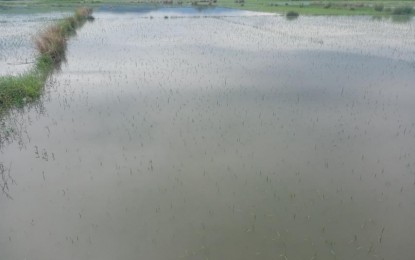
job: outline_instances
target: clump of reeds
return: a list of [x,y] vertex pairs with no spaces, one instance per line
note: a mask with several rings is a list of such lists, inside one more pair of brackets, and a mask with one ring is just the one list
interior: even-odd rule
[[80,23],[76,18],[72,16],[73,17],[69,17],[61,21],[58,25],[64,34],[68,35],[72,35],[75,31],[78,26],[79,28]]
[[41,55],[45,55],[50,56],[53,61],[57,62],[61,61],[63,56],[66,49],[67,42],[65,29],[58,25],[53,25],[48,28],[37,35],[34,40],[36,47],[38,51]]
[[78,21],[85,20],[91,18],[92,12],[93,12],[92,8],[84,7],[80,7],[82,8],[78,8],[75,12],[75,17]]
[[76,9],[74,16],[64,19],[57,24],[49,27],[45,30],[41,32],[35,37],[34,41],[37,49],[41,55],[49,55],[54,62],[58,62],[62,61],[66,49],[67,39],[70,35],[74,34],[77,28],[81,26],[87,19],[91,18],[92,10],[91,8],[84,7]]

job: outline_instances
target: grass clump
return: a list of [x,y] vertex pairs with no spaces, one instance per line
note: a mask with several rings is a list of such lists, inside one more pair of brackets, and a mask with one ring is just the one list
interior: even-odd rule
[[17,76],[10,76],[0,77],[0,112],[4,108],[13,105],[22,105],[26,102],[34,99],[40,97],[41,91],[48,76],[54,67],[54,63],[51,57],[47,55],[40,55],[36,61],[35,67],[30,71],[26,73],[21,74]]
[[49,75],[53,72],[55,68],[59,67],[60,63],[65,60],[65,56],[68,37],[76,33],[76,29],[83,25],[87,19],[91,19],[92,8],[80,8],[75,11],[74,16],[63,19],[56,24],[50,26],[37,34],[34,38],[34,43],[38,53],[34,67],[25,73],[15,76],[6,76],[0,77],[0,115],[8,108],[21,105],[40,96],[45,83]]
[[57,62],[61,61],[66,49],[67,42],[66,37],[67,34],[65,29],[61,26],[57,25],[54,25],[49,27],[45,30],[36,36],[34,40],[36,48],[41,56],[42,55],[49,56],[53,61]]
[[409,15],[413,13],[413,7],[411,6],[400,6],[402,7],[397,7],[393,9],[392,14],[397,15]]
[[92,10],[91,8],[83,7],[77,9],[74,16],[64,19],[57,24],[49,27],[45,30],[36,36],[34,41],[38,52],[42,55],[47,55],[51,57],[53,61],[57,62],[62,61],[66,48],[67,40],[68,37],[74,34],[77,28],[83,25],[86,20],[91,18]]
[[81,8],[76,9],[74,18],[78,21],[80,21],[92,18],[92,12],[93,12],[92,8],[85,7],[81,7]]
[[36,98],[40,95],[40,91],[43,86],[43,81],[34,71],[29,73],[23,74],[16,76],[8,76],[0,78],[0,106],[4,107],[12,105],[21,105],[27,101]]
[[68,17],[60,22],[57,26],[59,26],[62,33],[66,35],[70,35],[74,34],[75,31],[78,26],[78,22],[75,17]]

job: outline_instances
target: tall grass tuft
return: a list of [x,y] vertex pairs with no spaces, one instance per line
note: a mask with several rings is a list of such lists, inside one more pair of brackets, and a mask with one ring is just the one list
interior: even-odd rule
[[58,25],[54,25],[49,27],[45,30],[36,36],[34,40],[36,48],[40,55],[46,55],[50,57],[55,62],[61,61],[66,49],[67,41],[66,36],[67,34],[66,29]]
[[0,116],[8,108],[18,105],[22,105],[27,102],[39,97],[41,94],[45,83],[49,75],[65,60],[65,56],[68,38],[76,33],[76,29],[82,26],[86,20],[92,19],[92,9],[84,7],[76,10],[74,15],[60,21],[56,24],[52,25],[41,31],[34,37],[34,43],[38,53],[34,67],[25,73],[15,76],[6,76],[0,77]]
[[82,8],[78,8],[75,12],[75,18],[79,21],[88,19],[92,17],[92,15],[91,17],[93,11],[92,8],[84,7],[80,7]]

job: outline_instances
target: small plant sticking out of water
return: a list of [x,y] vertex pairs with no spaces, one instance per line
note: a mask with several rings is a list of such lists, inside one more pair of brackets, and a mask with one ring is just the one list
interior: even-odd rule
[[411,6],[400,6],[402,7],[397,7],[393,9],[392,14],[397,15],[409,15],[413,13],[413,7]]
[[380,12],[382,12],[384,8],[384,5],[382,4],[375,4],[374,6],[374,10]]
[[0,189],[5,196],[10,199],[13,199],[9,193],[9,186],[10,184],[14,184],[16,183],[14,179],[11,177],[10,173],[10,169],[9,167],[8,171],[0,161]]

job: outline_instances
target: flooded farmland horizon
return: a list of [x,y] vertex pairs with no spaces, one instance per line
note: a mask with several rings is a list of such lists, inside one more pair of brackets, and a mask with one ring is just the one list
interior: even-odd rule
[[[1,120],[0,174],[0,250],[2,259],[281,259],[393,259],[412,260],[414,256],[415,181],[415,23],[413,19],[403,23],[366,16],[341,17],[301,16],[292,21],[282,16],[220,8],[151,8],[105,7],[94,11],[95,21],[85,24],[69,42],[66,63],[47,81],[43,97],[25,108],[13,110]],[[23,16],[11,15],[0,26],[1,36],[8,34],[9,40],[0,41],[0,72],[5,74],[26,69],[13,64],[34,56],[30,47],[30,36],[26,38],[28,28],[39,28],[52,20],[47,15],[34,13]],[[53,13],[51,17],[59,18],[65,13]]]

